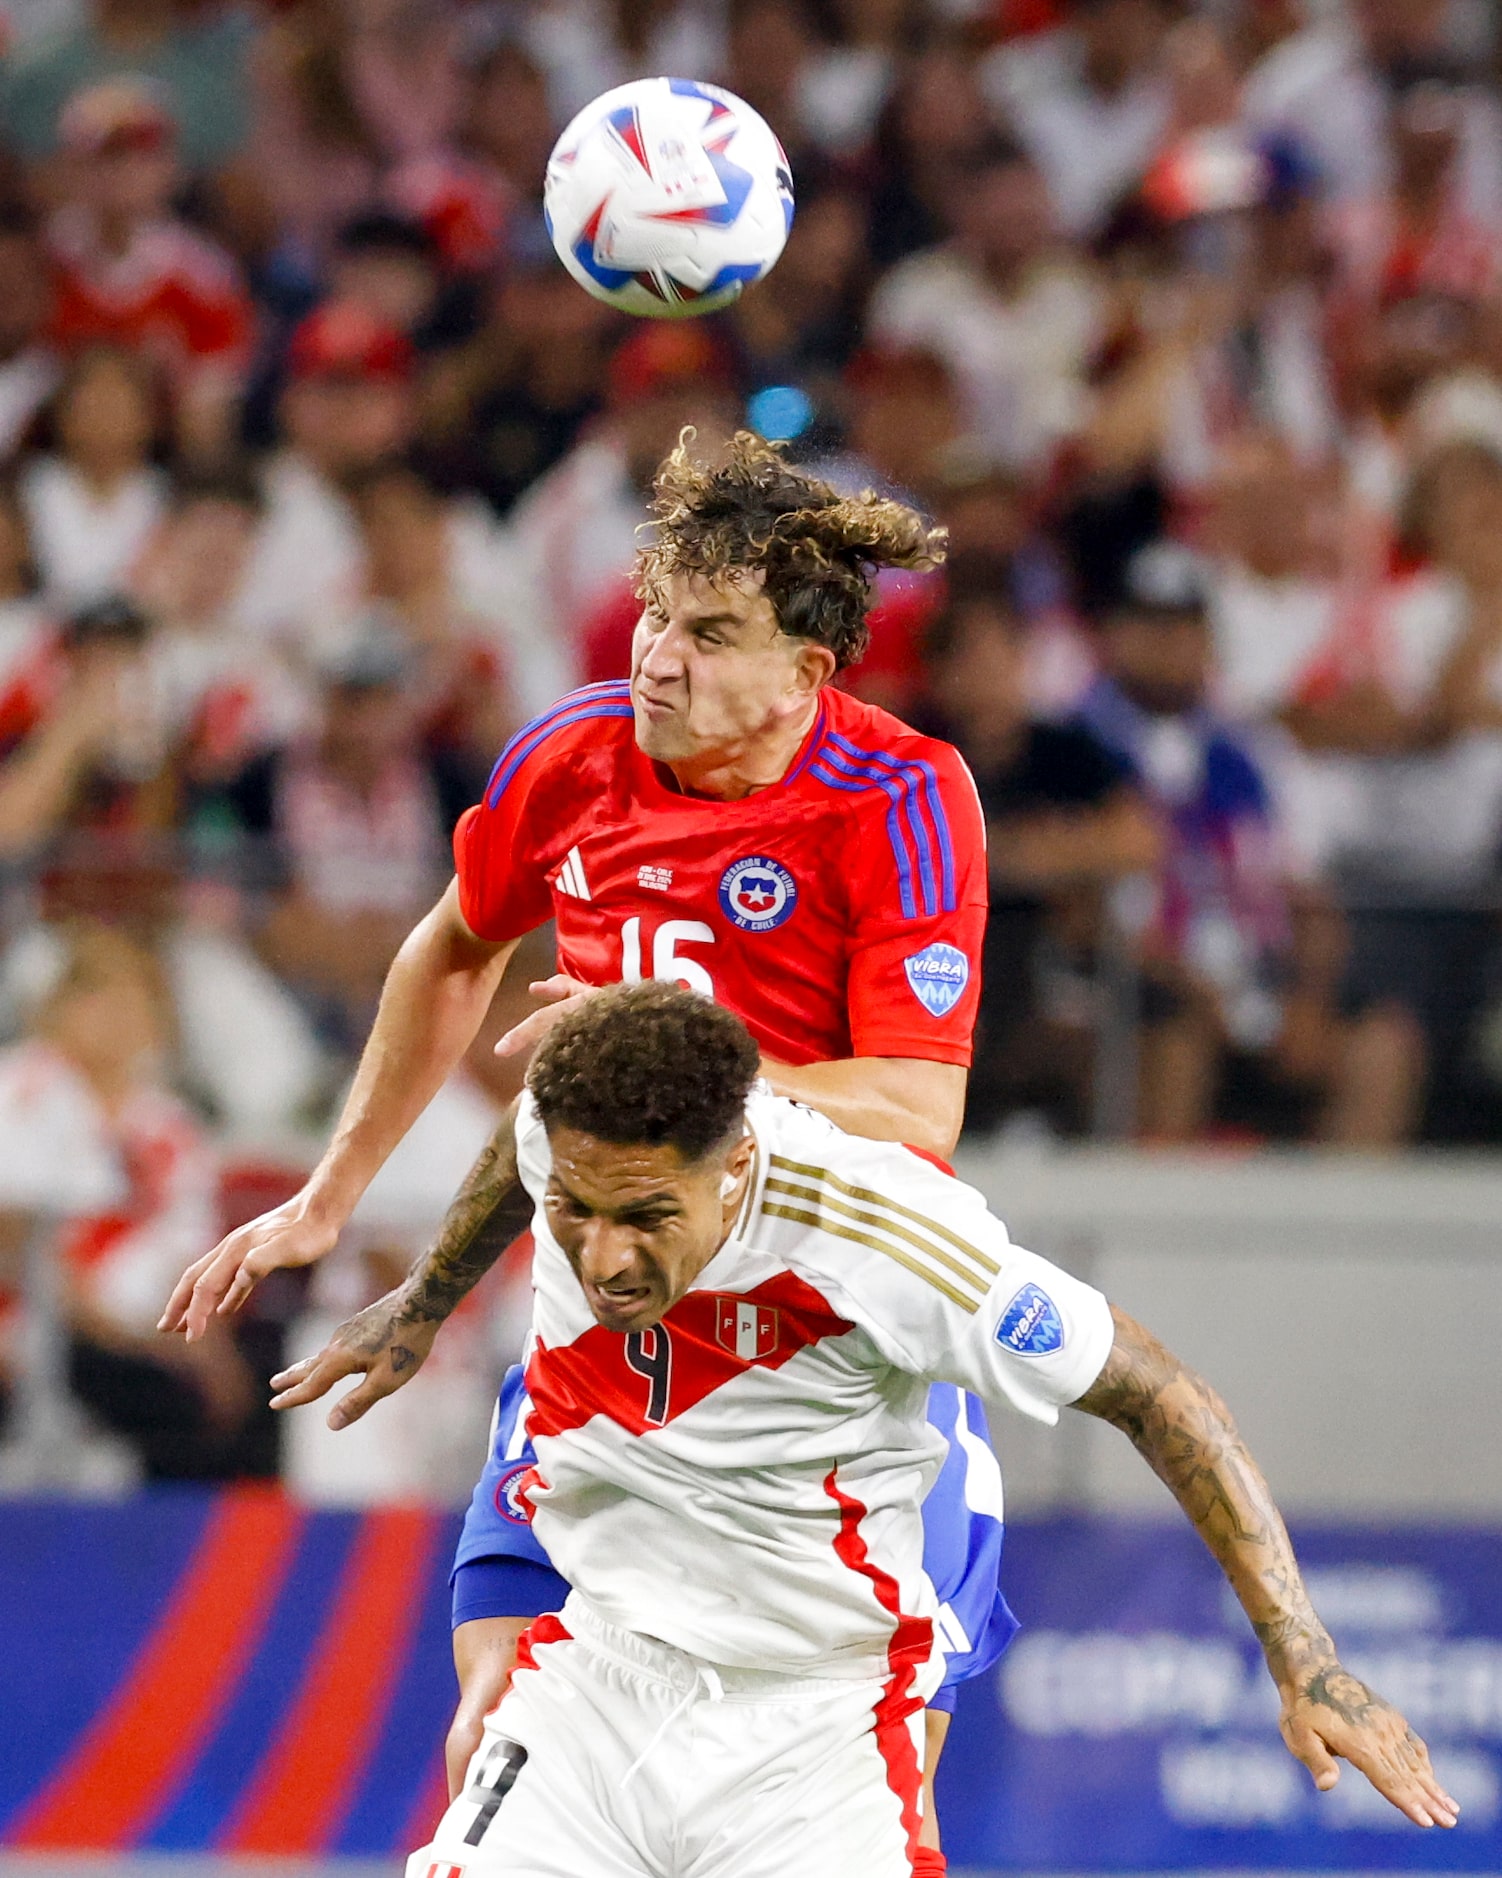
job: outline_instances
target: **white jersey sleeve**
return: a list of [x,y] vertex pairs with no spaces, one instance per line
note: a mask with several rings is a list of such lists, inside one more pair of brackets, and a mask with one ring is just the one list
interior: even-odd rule
[[949,1380],[992,1402],[1004,1400],[1028,1416],[1052,1425],[1060,1407],[1078,1399],[1098,1377],[1113,1343],[1115,1324],[1102,1293],[1038,1255],[1014,1244],[979,1192],[903,1147],[847,1136],[817,1115],[780,1103],[776,1112],[757,1113],[758,1134],[781,1138],[770,1153],[760,1201],[767,1242],[841,1305],[893,1366],[926,1380]]

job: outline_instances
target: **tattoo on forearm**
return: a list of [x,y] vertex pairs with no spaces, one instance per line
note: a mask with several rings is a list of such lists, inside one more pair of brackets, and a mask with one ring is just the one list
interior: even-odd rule
[[[1123,1430],[1181,1504],[1231,1582],[1267,1655],[1296,1673],[1321,1663],[1334,1664],[1334,1647],[1309,1601],[1283,1520],[1223,1401],[1205,1381],[1178,1361],[1144,1328],[1117,1311],[1115,1344],[1100,1377],[1076,1406]],[[1357,1692],[1362,1686],[1341,1672],[1333,1679]]]
[[417,1322],[443,1322],[531,1220],[532,1202],[521,1185],[517,1166],[513,1103],[476,1162],[447,1213],[433,1245],[416,1262],[402,1287],[403,1317]]

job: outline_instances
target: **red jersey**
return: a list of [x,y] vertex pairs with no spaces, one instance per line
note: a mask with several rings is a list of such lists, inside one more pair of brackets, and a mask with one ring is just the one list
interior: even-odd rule
[[142,349],[175,371],[211,364],[240,372],[248,362],[254,336],[254,319],[250,301],[229,258],[180,223],[167,220],[142,226],[124,255],[110,256],[96,246],[86,217],[63,214],[56,218],[50,231],[55,293],[49,336],[61,350],[71,352],[99,343]]
[[970,1063],[987,897],[983,821],[972,778],[956,750],[837,690],[824,690],[815,722],[782,782],[734,802],[689,796],[636,746],[628,683],[618,681],[575,691],[519,733],[501,755],[482,803],[465,814],[454,836],[461,909],[474,933],[499,944],[556,918],[560,970],[594,985],[646,977],[674,979],[714,997],[742,1018],[768,1056],[796,1065],[857,1055]]

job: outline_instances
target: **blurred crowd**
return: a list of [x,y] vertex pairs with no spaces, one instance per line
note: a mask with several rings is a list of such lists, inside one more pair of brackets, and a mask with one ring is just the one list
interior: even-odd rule
[[[374,1291],[429,1227],[443,1184],[414,1152],[375,1198],[363,1240],[311,1296],[291,1290],[222,1362],[161,1352],[148,1333],[171,1277],[219,1226],[297,1179],[296,1151],[337,1103],[396,945],[447,877],[447,838],[508,734],[573,684],[624,675],[634,615],[630,567],[650,473],[687,424],[704,450],[748,424],[839,484],[899,491],[949,527],[948,567],[882,582],[872,650],[851,688],[960,744],[988,817],[993,908],[969,1127],[1166,1142],[1302,1140],[1371,1148],[1502,1141],[1502,37],[1491,0],[0,0],[0,1184],[93,1142],[114,1173],[111,1206],[67,1230],[72,1386],[159,1473],[257,1470],[273,1463],[256,1380],[287,1344]],[[664,70],[723,82],[765,114],[791,153],[799,213],[779,267],[728,314],[685,324],[632,323],[585,296],[554,260],[540,211],[542,169],[557,130],[601,89]],[[482,1037],[433,1139],[469,1150],[510,1091]],[[0,1234],[0,1289],[14,1295],[26,1234]],[[452,1360],[488,1369],[496,1354],[479,1334]]]

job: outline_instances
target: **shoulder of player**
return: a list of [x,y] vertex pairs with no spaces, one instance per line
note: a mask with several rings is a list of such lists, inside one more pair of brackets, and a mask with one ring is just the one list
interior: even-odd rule
[[885,712],[839,694],[832,698],[820,736],[806,760],[810,787],[826,789],[860,825],[863,849],[877,865],[895,867],[902,918],[951,913],[968,893],[984,843],[981,809],[973,778],[954,746],[917,732]]
[[950,801],[956,788],[973,793],[967,765],[954,745],[919,731],[887,711],[857,699],[845,692],[829,691],[823,731],[809,759],[812,768],[833,773],[835,780],[857,780],[880,795],[884,781],[893,775],[915,786],[929,782]]
[[[915,1281],[969,1313],[976,1312],[1001,1266],[998,1251],[1006,1236],[979,1192],[908,1148],[848,1135],[816,1113],[785,1099],[769,1098],[752,1108],[761,1159],[757,1225],[775,1251],[799,1265],[837,1277],[848,1293],[880,1312],[883,1298],[899,1303]],[[900,1335],[900,1320],[892,1318],[888,1329]]]
[[490,776],[483,800],[493,808],[523,770],[531,781],[541,771],[573,764],[582,752],[595,753],[628,747],[634,740],[628,682],[620,681],[588,686],[568,694],[517,732],[503,749]]

